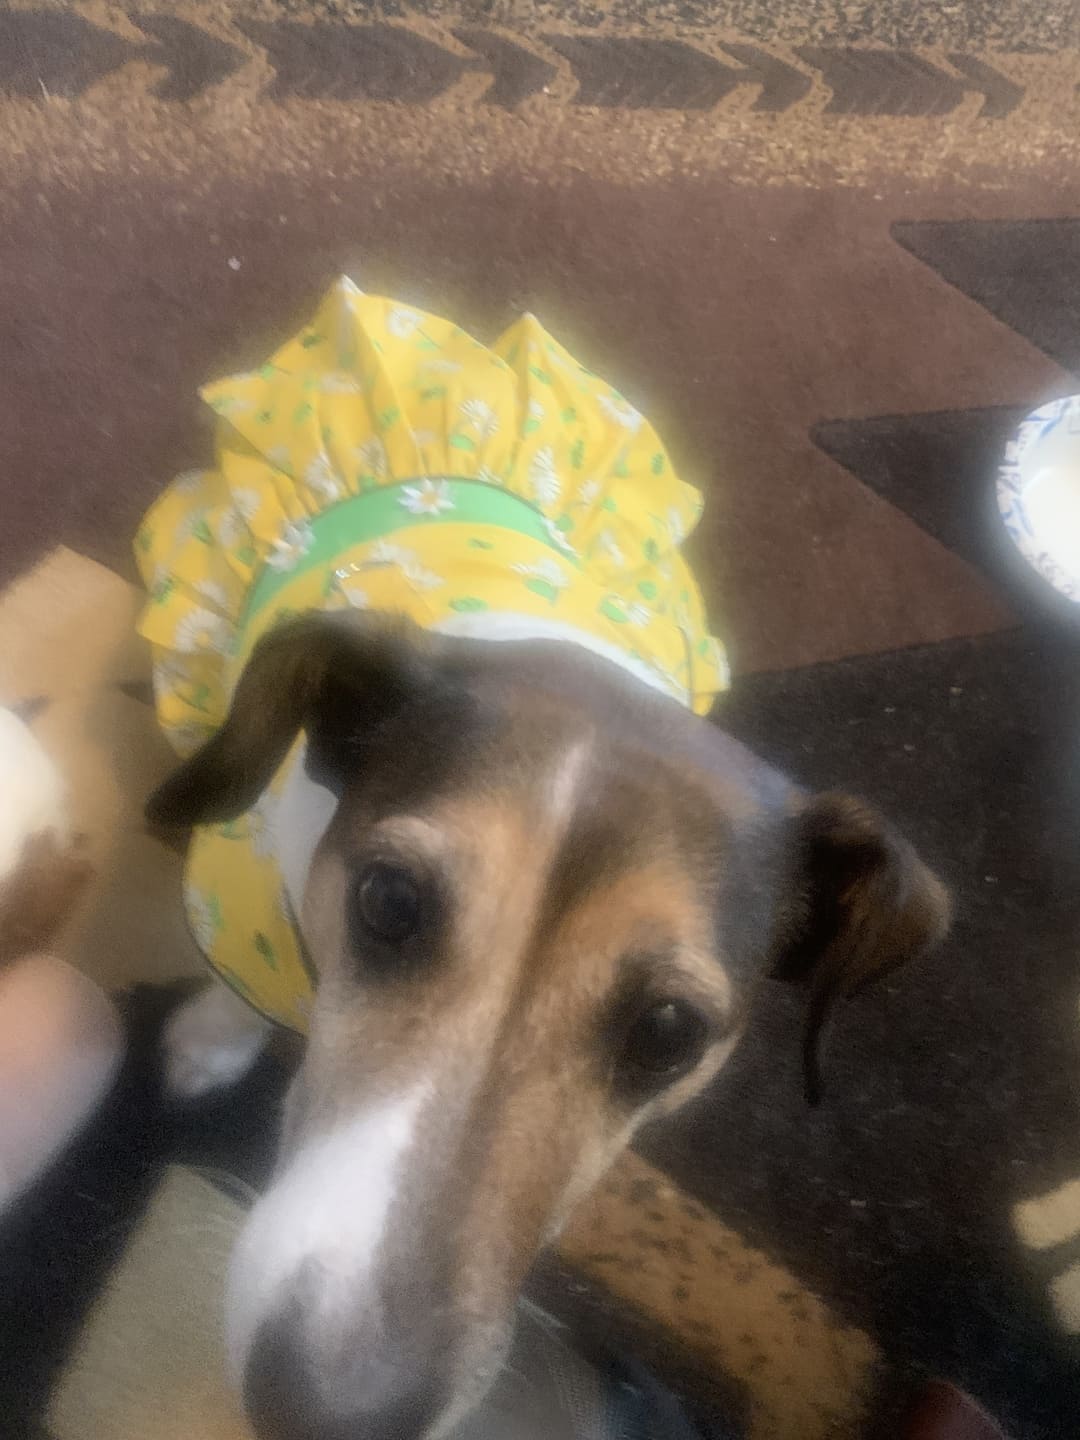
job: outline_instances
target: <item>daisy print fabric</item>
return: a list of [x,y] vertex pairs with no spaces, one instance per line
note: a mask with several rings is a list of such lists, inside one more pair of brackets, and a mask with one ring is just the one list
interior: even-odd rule
[[[667,452],[647,419],[614,388],[581,364],[529,314],[486,347],[454,323],[396,300],[366,295],[344,278],[328,293],[311,322],[256,370],[213,383],[200,393],[217,416],[215,465],[183,475],[156,502],[137,533],[136,556],[149,593],[139,628],[152,645],[158,718],[177,749],[186,754],[220,724],[240,670],[257,639],[283,617],[313,609],[380,608],[407,615],[421,625],[482,637],[508,631],[562,635],[610,657],[674,699],[704,714],[728,681],[724,651],[707,629],[700,592],[678,547],[700,518],[701,496],[674,473]],[[293,1025],[301,1022],[288,988],[304,970],[290,964],[284,922],[258,924],[253,916],[234,916],[211,864],[195,862],[200,874],[191,881],[193,928],[239,990],[252,989],[252,956],[269,976],[288,972],[267,1012]],[[230,877],[241,852],[268,870],[251,888],[265,908],[277,891],[272,858],[258,852],[258,816],[229,854]]]

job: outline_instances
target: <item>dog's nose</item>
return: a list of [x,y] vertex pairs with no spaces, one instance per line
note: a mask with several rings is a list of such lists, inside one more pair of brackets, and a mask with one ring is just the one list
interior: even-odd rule
[[338,1375],[316,1379],[316,1364],[300,1346],[300,1327],[290,1318],[277,1318],[261,1326],[249,1356],[245,1374],[245,1401],[250,1420],[260,1440],[420,1440],[446,1402],[447,1388],[426,1364],[401,1357],[385,1360],[366,1357],[358,1341],[356,1363],[336,1367]]

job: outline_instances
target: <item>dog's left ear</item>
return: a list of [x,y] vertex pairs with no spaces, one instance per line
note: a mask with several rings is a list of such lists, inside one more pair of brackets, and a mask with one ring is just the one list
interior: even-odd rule
[[822,1031],[835,1003],[899,966],[922,955],[943,939],[950,924],[951,906],[946,889],[909,844],[872,808],[846,795],[823,794],[804,801],[789,824],[794,826],[794,904],[785,918],[773,974],[780,978],[807,982],[811,993],[802,1048],[807,1099],[816,1104],[821,1092],[819,1051]]
[[366,735],[383,719],[431,690],[438,677],[433,640],[409,621],[380,612],[349,612],[306,615],[278,625],[260,640],[239,679],[227,717],[213,737],[169,777],[148,800],[145,813],[150,824],[167,829],[232,820],[253,805],[274,776],[301,730],[307,734],[309,763],[327,781],[348,771]]

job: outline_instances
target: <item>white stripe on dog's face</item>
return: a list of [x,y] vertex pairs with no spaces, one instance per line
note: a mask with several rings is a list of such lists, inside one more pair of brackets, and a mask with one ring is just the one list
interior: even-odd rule
[[546,787],[545,801],[549,819],[555,832],[555,843],[559,840],[569,827],[580,801],[582,785],[592,753],[591,743],[585,739],[572,744],[558,760],[552,771]]
[[288,1297],[303,1269],[315,1269],[318,1284],[306,1288],[305,1322],[309,1344],[316,1353],[332,1345],[336,1321],[364,1314],[367,1297],[373,1326],[378,1324],[374,1287],[376,1259],[396,1195],[402,1163],[416,1134],[418,1117],[433,1089],[421,1082],[403,1096],[383,1102],[336,1129],[311,1139],[294,1155],[286,1171],[254,1209],[235,1252],[230,1269],[227,1304],[227,1342],[230,1367],[238,1385],[257,1330]]

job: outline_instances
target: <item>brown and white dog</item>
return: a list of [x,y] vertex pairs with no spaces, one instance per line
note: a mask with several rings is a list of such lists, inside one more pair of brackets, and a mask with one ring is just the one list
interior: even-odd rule
[[[244,670],[226,724],[150,801],[155,822],[185,826],[237,816],[257,800],[300,731],[307,735],[307,794],[296,797],[281,833],[297,854],[282,857],[318,982],[306,1055],[289,1097],[279,1173],[247,1223],[229,1279],[228,1330],[232,1362],[259,1434],[284,1440],[414,1440],[445,1434],[482,1396],[506,1351],[518,1293],[537,1254],[642,1123],[674,1110],[713,1078],[738,1041],[756,985],[772,974],[808,982],[806,1066],[813,1087],[818,1033],[833,1002],[940,940],[949,920],[944,887],[875,811],[841,794],[807,795],[717,729],[605,661],[564,643],[455,640],[369,613],[302,617],[269,634]],[[169,1036],[173,1074],[190,1092],[238,1073],[257,1051],[266,1028],[219,985],[176,1017]]]

